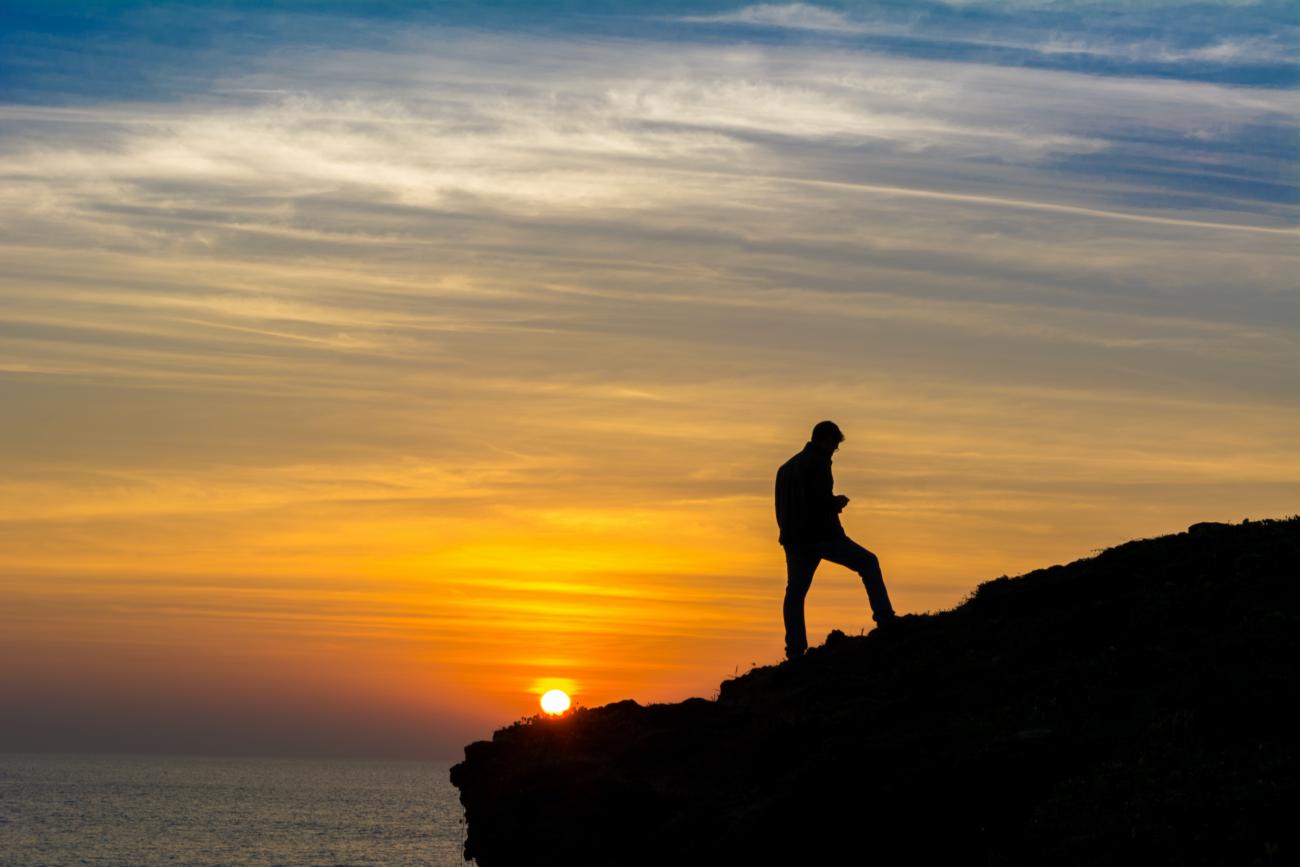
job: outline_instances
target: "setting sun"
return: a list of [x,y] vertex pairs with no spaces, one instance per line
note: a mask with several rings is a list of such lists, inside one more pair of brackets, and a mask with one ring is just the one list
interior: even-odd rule
[[564,713],[570,706],[570,698],[564,691],[557,689],[553,689],[543,694],[540,701],[542,709],[547,713],[557,715]]

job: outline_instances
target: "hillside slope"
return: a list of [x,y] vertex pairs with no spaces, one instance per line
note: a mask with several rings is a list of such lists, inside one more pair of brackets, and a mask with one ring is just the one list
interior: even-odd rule
[[982,584],[967,602],[948,612],[906,618],[896,630],[854,638],[835,633],[805,657],[723,682],[718,699],[645,706],[626,701],[550,719],[526,719],[466,748],[466,760],[451,770],[468,818],[467,854],[482,864],[811,863],[820,858],[891,864],[954,856],[974,864],[1233,864],[1297,863],[1300,749],[1300,518],[1233,525],[1197,524],[1182,534],[1126,543],[1088,559]]

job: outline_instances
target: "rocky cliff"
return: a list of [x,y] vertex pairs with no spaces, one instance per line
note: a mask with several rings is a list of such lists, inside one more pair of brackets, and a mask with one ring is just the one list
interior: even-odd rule
[[981,585],[966,602],[951,611],[907,618],[894,630],[852,638],[836,632],[802,659],[756,670],[722,684],[718,698],[644,707],[628,700],[550,720],[530,717],[467,747],[465,761],[451,769],[468,817],[467,855],[486,867],[519,864],[805,864],[828,860],[897,865],[953,857],[972,864],[1299,864],[1300,780],[1300,518],[1229,525],[1200,523],[1182,534],[1127,543],[1091,558]]

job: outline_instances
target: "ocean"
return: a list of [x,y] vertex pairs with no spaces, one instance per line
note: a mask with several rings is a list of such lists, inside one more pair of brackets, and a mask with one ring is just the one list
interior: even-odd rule
[[0,865],[341,865],[462,865],[463,812],[448,776],[450,762],[381,762],[309,759],[27,755],[0,755]]

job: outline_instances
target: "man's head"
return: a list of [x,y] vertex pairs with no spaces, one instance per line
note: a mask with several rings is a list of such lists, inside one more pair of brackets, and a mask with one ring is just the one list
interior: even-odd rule
[[829,453],[833,453],[845,438],[839,427],[832,421],[826,420],[816,424],[812,430],[811,441]]

